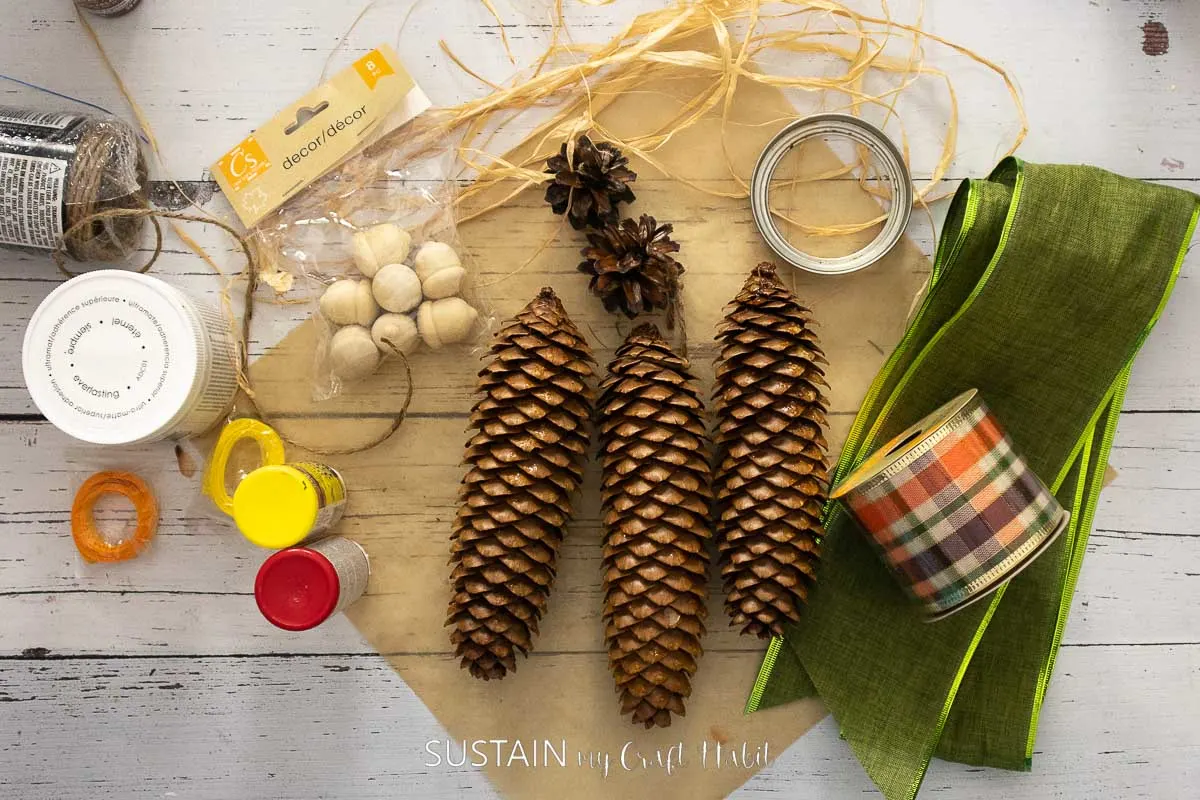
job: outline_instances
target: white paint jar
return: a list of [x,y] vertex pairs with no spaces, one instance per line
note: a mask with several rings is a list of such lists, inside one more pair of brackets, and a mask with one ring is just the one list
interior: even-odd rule
[[54,290],[36,309],[25,333],[22,362],[25,381],[33,401],[48,421],[70,436],[91,443],[111,445],[143,443],[204,433],[227,414],[237,390],[238,350],[225,320],[216,309],[196,301],[158,278],[122,270],[99,270],[75,277]]

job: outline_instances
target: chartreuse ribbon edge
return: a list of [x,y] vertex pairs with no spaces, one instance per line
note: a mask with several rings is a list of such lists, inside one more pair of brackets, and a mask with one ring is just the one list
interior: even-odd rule
[[[1056,494],[1072,469],[1079,466],[1079,486],[1066,538],[1070,551],[1052,646],[1040,671],[1027,741],[1026,761],[1031,761],[1033,744],[1049,678],[1055,662],[1099,498],[1099,490],[1110,453],[1134,358],[1162,315],[1176,282],[1200,217],[1199,197],[1156,310],[1145,326],[1089,424],[1085,428],[1051,488]],[[874,440],[895,399],[904,388],[909,377],[946,330],[952,327],[983,289],[1003,253],[1021,196],[1024,163],[1012,156],[1000,163],[987,180],[1009,171],[1014,178],[1012,199],[998,245],[985,271],[961,308],[933,335],[889,395],[869,434],[862,439],[863,430],[873,413],[881,393],[908,348],[945,269],[955,261],[975,222],[978,199],[974,181],[965,179],[951,205],[965,204],[961,226],[943,229],[925,299],[908,326],[903,337],[871,385],[853,425],[835,471],[835,484],[857,465]],[[970,642],[951,685],[937,725],[926,748],[922,769],[907,795],[915,798],[944,728],[958,690],[972,658],[1005,592],[1006,586],[997,591]],[[758,711],[784,644],[784,637],[772,638],[745,707],[746,715]],[[840,511],[840,507],[831,502],[825,509],[827,526]],[[1102,417],[1104,421],[1101,441],[1093,453],[1096,435]]]
[[[1108,402],[1101,405],[1097,417],[1081,437],[1087,437],[1089,445],[1094,438],[1099,416],[1105,416],[1103,435],[1097,456],[1093,462],[1087,491],[1081,491],[1085,501],[1082,507],[1073,513],[1068,533],[1072,552],[1069,560],[1051,649],[1039,677],[1026,748],[1026,761],[1031,764],[1035,738],[1046,691],[1062,638],[1098,503],[1100,491],[1115,437],[1118,419],[1128,387],[1134,358],[1161,317],[1176,284],[1200,218],[1200,200],[1198,200],[1158,306],[1131,350],[1131,354],[1110,388]],[[1059,483],[1064,479],[1070,460],[1058,478]],[[1084,466],[1080,471],[1082,477],[1086,471],[1086,455]]]

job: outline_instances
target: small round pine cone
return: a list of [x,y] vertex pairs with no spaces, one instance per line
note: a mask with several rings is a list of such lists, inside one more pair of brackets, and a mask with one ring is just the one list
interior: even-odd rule
[[636,198],[629,184],[638,177],[628,166],[628,160],[616,146],[607,142],[594,143],[587,135],[579,135],[572,155],[568,155],[568,144],[564,142],[559,154],[548,159],[545,172],[554,176],[546,190],[545,199],[555,214],[566,216],[574,229],[599,228],[619,221],[619,203],[632,203]]

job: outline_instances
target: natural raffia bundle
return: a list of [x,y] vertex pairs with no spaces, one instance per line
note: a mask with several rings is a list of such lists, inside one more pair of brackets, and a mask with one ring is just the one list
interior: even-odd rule
[[547,607],[559,549],[572,512],[571,501],[581,482],[590,437],[592,357],[590,349],[551,288],[546,288],[498,332],[490,360],[480,373],[479,390],[482,396],[473,407],[470,425],[477,430],[468,443],[465,460],[470,467],[460,490],[461,505],[452,539],[453,589],[447,625],[452,627],[451,639],[463,667],[482,680],[499,679],[516,668],[516,652],[529,653]]
[[[442,110],[414,130],[407,128],[381,138],[374,148],[387,148],[423,137],[435,148],[450,134],[462,135],[458,153],[464,165],[476,172],[476,180],[457,200],[473,209],[462,221],[504,205],[525,189],[555,180],[542,166],[579,134],[588,132],[652,166],[663,175],[717,197],[748,198],[749,178],[726,159],[734,190],[720,188],[675,174],[654,155],[659,148],[714,113],[722,115],[722,138],[732,135],[727,117],[740,86],[753,83],[788,90],[841,95],[837,104],[858,115],[865,106],[876,106],[898,121],[902,148],[908,154],[908,139],[896,108],[898,94],[924,77],[944,82],[949,112],[942,150],[928,182],[915,192],[916,203],[927,200],[956,157],[958,103],[948,74],[924,63],[923,47],[927,42],[945,46],[999,75],[1015,104],[1020,126],[1007,152],[1015,149],[1028,131],[1024,108],[1012,79],[1002,67],[966,48],[922,29],[919,22],[910,25],[894,18],[885,2],[877,15],[860,13],[835,0],[682,0],[635,17],[616,37],[601,46],[568,41],[562,0],[555,0],[551,26],[551,44],[529,71],[506,86],[485,81],[443,43],[442,48],[460,68],[494,88],[488,95]],[[635,134],[622,135],[599,122],[598,115],[611,102],[654,81],[703,76],[708,84],[667,123]],[[494,132],[527,111],[548,106],[558,109],[524,139],[534,145],[518,164],[485,151]],[[774,72],[760,64],[781,55],[780,63],[805,65],[803,55],[826,57],[846,65],[842,74]],[[848,234],[867,229],[882,220],[874,219],[852,226],[800,226],[809,233]],[[869,76],[892,76],[894,86],[876,95],[866,87]],[[695,49],[699,37],[715,38],[715,53]],[[780,123],[803,116],[800,110]]]
[[780,281],[773,264],[765,263],[754,269],[728,310],[717,336],[721,347],[716,373],[715,403],[718,423],[715,486],[717,509],[717,536],[728,614],[743,633],[765,638],[783,635],[784,622],[797,622],[816,574],[824,509],[828,494],[825,430],[824,357],[812,327],[811,314]]
[[603,549],[604,621],[609,660],[620,696],[622,712],[647,728],[670,726],[672,714],[683,715],[702,648],[709,568],[708,544],[711,491],[703,403],[687,360],[675,354],[653,324],[635,327],[611,363],[598,406],[601,444],[603,522],[606,532]]

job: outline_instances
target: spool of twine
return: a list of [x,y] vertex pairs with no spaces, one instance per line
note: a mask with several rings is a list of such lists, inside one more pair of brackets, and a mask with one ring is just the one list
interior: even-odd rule
[[[16,159],[6,159],[0,186],[11,181],[17,194],[35,191],[26,184],[38,180],[36,169],[28,176],[18,168],[22,158],[44,169],[53,164],[56,185],[52,191],[31,194],[27,205],[5,205],[5,213],[13,216],[13,230],[25,232],[20,236],[7,235],[3,243],[19,247],[49,248],[55,246],[65,255],[79,262],[115,262],[125,260],[139,249],[147,216],[140,213],[107,213],[112,211],[141,212],[148,208],[147,182],[148,170],[135,131],[121,120],[73,113],[44,113],[27,109],[4,107],[5,116],[0,119],[0,155],[14,155]],[[61,205],[55,214],[44,206],[61,198]]]
[[124,125],[101,120],[89,120],[81,135],[74,160],[64,190],[66,221],[65,248],[72,258],[81,262],[123,260],[138,248],[145,220],[142,216],[97,216],[101,212],[117,209],[144,209],[148,207],[146,188],[148,170],[133,131]]
[[113,17],[120,16],[131,11],[139,4],[141,0],[75,0],[77,6],[90,12],[102,16],[109,16]]

